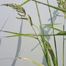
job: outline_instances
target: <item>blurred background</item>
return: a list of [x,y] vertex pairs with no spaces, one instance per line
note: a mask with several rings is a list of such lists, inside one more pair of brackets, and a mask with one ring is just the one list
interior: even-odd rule
[[[20,50],[17,55],[21,57],[26,57],[31,58],[41,63],[45,60],[43,60],[43,55],[40,45],[39,46],[38,41],[30,37],[15,37],[5,38],[1,36],[6,36],[11,34],[0,32],[0,66],[14,66],[13,64],[15,56],[17,51],[17,47],[19,46],[19,50]],[[28,22],[27,23],[24,19],[23,22],[24,23],[20,22],[22,21],[15,18],[18,16],[15,10],[12,9],[8,7],[2,6],[0,6],[0,30],[2,29],[5,30],[15,32],[20,32],[21,30],[21,33],[34,33],[31,27]],[[39,24],[38,15],[37,16],[36,6],[34,2],[31,1],[29,2],[25,5],[23,6],[25,10],[27,13],[28,14],[30,15],[34,24],[37,25]],[[49,18],[50,20],[49,10],[48,12],[48,7],[43,5],[38,5],[41,17],[42,22],[43,24],[47,24],[50,23]],[[63,44],[62,36],[58,37],[56,37],[57,45],[58,55],[59,61],[58,59],[59,63],[59,66],[62,66],[62,45],[63,47],[62,42]],[[15,62],[15,66],[36,66],[30,62],[26,61],[20,60],[17,59],[16,64]],[[26,0],[0,0],[0,5],[2,4],[9,3],[22,3]],[[64,19],[63,17],[57,17],[56,21],[54,22],[60,23],[62,24],[55,26],[61,29],[63,29],[62,26]],[[57,4],[55,0],[49,0],[51,4],[56,6]],[[51,37],[50,41],[53,48],[54,48],[53,42],[53,38]],[[46,4],[46,0],[42,1],[44,0],[41,0],[41,2],[45,2]],[[52,14],[54,10],[52,8]],[[21,23],[22,23],[22,27],[21,28]],[[65,60],[66,62],[66,58],[65,56]],[[66,51],[65,54],[66,56]],[[37,31],[38,33],[38,30]],[[65,64],[66,66],[66,63]]]

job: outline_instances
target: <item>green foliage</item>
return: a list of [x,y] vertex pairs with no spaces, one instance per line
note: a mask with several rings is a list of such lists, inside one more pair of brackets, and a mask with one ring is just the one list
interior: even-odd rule
[[25,0],[24,3],[20,4],[23,5],[24,5],[30,1],[31,0]]
[[[16,10],[16,11],[19,16],[20,17],[15,17],[18,19],[23,20],[21,19],[28,21],[28,22],[35,33],[36,34],[26,34],[13,32],[9,31],[2,30],[0,31],[5,32],[11,34],[11,35],[5,37],[19,37],[20,36],[29,37],[36,38],[34,39],[38,40],[39,43],[41,47],[46,60],[48,66],[52,66],[50,65],[53,64],[53,66],[60,66],[58,64],[58,60],[57,53],[56,52],[54,54],[54,51],[51,45],[47,39],[46,41],[46,37],[49,36],[47,37],[53,36],[54,38],[54,42],[56,46],[56,41],[55,36],[62,36],[66,35],[66,31],[61,30],[53,26],[56,24],[54,24],[52,19],[51,18],[51,24],[44,25],[44,29],[43,27],[43,23],[42,25],[41,22],[39,11],[37,4],[38,3],[49,7],[50,18],[51,17],[52,18],[52,16],[51,12],[50,7],[63,12],[65,16],[66,11],[65,7],[66,9],[66,1],[64,0],[57,0],[58,6],[58,7],[51,5],[48,3],[48,4],[34,0],[31,1],[34,1],[36,5],[36,6],[39,19],[39,23],[40,23],[39,27],[40,31],[38,35],[33,27],[34,25],[35,28],[35,25],[33,23],[31,16],[27,14],[24,8],[23,9],[23,5],[24,5],[30,1],[30,0],[26,0],[24,3],[20,4],[13,4],[15,3],[9,4],[2,4],[3,6],[7,6],[12,8],[12,9]],[[53,29],[53,34],[48,34],[46,35],[44,32],[46,30],[43,30],[47,27]],[[43,66],[43,64],[38,63],[35,61],[30,59],[32,63],[36,64],[38,66]],[[55,34],[54,31],[55,30],[59,31],[58,32],[58,33]],[[55,52],[57,50],[57,48],[55,45]]]

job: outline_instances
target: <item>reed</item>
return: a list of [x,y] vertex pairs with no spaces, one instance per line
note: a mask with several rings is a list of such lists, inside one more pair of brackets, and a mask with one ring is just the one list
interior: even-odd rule
[[[28,37],[33,38],[38,41],[40,45],[44,56],[45,56],[45,60],[46,60],[47,66],[60,66],[58,64],[58,58],[59,60],[58,55],[57,46],[56,37],[57,36],[63,36],[63,53],[62,51],[63,59],[62,58],[63,65],[61,66],[64,66],[64,36],[66,35],[66,31],[64,29],[65,29],[63,24],[63,29],[64,30],[62,30],[58,28],[54,27],[54,25],[59,25],[54,23],[56,19],[54,20],[52,20],[58,16],[53,17],[52,15],[56,15],[51,13],[51,8],[53,8],[55,12],[56,9],[57,12],[61,11],[64,15],[65,20],[66,18],[66,1],[64,0],[56,0],[56,1],[58,5],[59,6],[54,6],[49,4],[49,0],[47,0],[47,3],[45,3],[35,0],[26,0],[24,3],[18,4],[15,3],[9,4],[10,3],[4,4],[1,5],[4,6],[10,7],[15,10],[16,10],[16,11],[19,16],[18,18],[17,16],[17,19],[22,20],[26,20],[30,25],[34,32],[34,34],[28,34],[24,33],[26,34],[21,33],[22,28],[21,30],[22,27],[20,27],[20,32],[18,33],[9,31],[1,30],[0,31],[5,32],[13,35],[8,36],[5,36],[5,38],[14,37],[19,37],[18,41],[18,44],[20,44],[20,46],[18,46],[18,49],[16,53],[15,60],[13,63],[14,63],[14,65],[11,66],[15,66],[16,59],[17,61],[16,57],[19,59],[23,59],[24,60],[24,58],[18,57],[19,52],[20,50],[21,42],[21,38],[20,37],[25,36],[23,37]],[[35,2],[35,3],[37,14],[39,21],[39,28],[37,27],[38,26],[34,24],[30,15],[27,13],[26,12],[23,6],[24,5],[29,2],[31,1]],[[38,4],[42,4],[43,6],[47,6],[48,8],[49,13],[50,15],[50,19],[51,23],[49,24],[42,24],[41,18],[39,10]],[[25,60],[32,62],[34,64],[36,64],[36,66],[46,66],[46,65],[42,64],[39,63],[34,60],[30,59],[31,58],[26,58]],[[55,51],[54,51],[52,46],[50,42],[48,41],[47,37],[51,38],[50,37],[52,36],[54,40],[54,43]],[[47,28],[47,27],[53,30],[52,32],[53,34],[44,33],[47,32],[43,29]],[[34,27],[35,27],[39,29],[39,31],[40,29],[39,34],[37,32]],[[55,31],[58,31],[58,33],[55,33]],[[36,46],[34,49],[35,51]],[[45,26],[44,28],[42,27]]]

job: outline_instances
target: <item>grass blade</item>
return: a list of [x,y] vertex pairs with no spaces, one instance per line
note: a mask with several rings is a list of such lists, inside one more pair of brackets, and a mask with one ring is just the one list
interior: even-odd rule
[[39,1],[31,0],[33,1],[40,4],[45,5],[58,10],[64,12],[66,12],[66,10],[64,9],[60,9],[62,8],[56,7],[54,6],[49,4],[43,3]]
[[[1,33],[1,29],[2,31],[7,23],[8,18],[7,18],[4,23],[0,30]],[[0,44],[1,46],[2,39],[0,37]]]
[[21,4],[22,6],[29,2],[31,0],[27,0]]
[[61,31],[55,35],[63,35],[61,36],[66,35],[66,31]]
[[45,48],[47,48],[50,55],[53,63],[55,65],[53,66],[57,66],[57,60],[55,56],[54,52],[50,44],[50,43],[45,40],[45,42],[47,47]]
[[[15,57],[13,61],[12,66],[15,66],[17,59],[15,58],[19,56],[19,53],[21,48],[21,44],[22,40],[21,42],[21,36],[19,36],[18,39],[17,49]],[[22,29],[23,23],[22,21],[20,27],[20,32],[18,33],[22,33]]]
[[44,65],[30,58],[25,58],[27,57],[21,58],[23,57],[18,57],[19,61],[20,60],[28,61],[36,65],[37,66],[44,66]]
[[[44,40],[44,36],[40,36],[42,44],[43,45],[45,46],[41,46],[40,44],[41,47],[46,60],[47,65],[50,66],[51,66],[50,59],[45,45]],[[39,11],[38,5],[36,1],[36,0],[35,1],[36,7],[39,20],[40,26],[40,30],[42,35],[44,35],[44,32],[42,26],[41,19]]]
[[[58,66],[58,58],[57,54],[58,56],[57,52],[57,48],[55,35],[53,35],[54,40],[55,51],[56,55],[56,59],[57,60],[53,60],[52,54],[53,56],[53,52],[51,55],[52,61],[54,65],[54,66]],[[49,6],[48,7],[49,11],[51,20],[51,22],[53,30],[53,34],[54,34],[54,26],[52,16],[51,10]],[[47,4],[49,5],[49,1],[47,0]],[[55,57],[53,58],[55,59]]]

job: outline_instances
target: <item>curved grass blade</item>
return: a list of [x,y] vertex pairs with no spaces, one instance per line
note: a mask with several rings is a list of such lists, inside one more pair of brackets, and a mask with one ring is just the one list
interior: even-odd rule
[[6,3],[8,4],[2,4],[2,6],[7,6],[12,8],[16,10],[17,12],[26,14],[26,13],[23,7],[19,4],[13,4],[15,3],[10,4]]
[[66,31],[60,31],[60,32],[55,35],[66,35]]
[[24,0],[26,1],[21,4],[22,6],[29,2],[31,0]]
[[[45,25],[45,27],[51,28],[58,31],[63,31],[57,28],[55,28],[54,26],[52,27],[52,24]],[[55,25],[53,24],[53,25]]]
[[46,48],[47,48],[50,55],[53,63],[55,65],[53,66],[57,66],[57,60],[55,56],[54,52],[49,42],[45,40]]
[[33,25],[31,17],[28,15],[28,19],[30,23],[31,27]]
[[20,60],[28,61],[36,65],[37,66],[44,66],[44,65],[30,58],[25,58],[27,57],[21,58],[23,57],[18,57],[19,61]]
[[43,47],[44,51],[45,52],[43,52],[45,56],[47,63],[50,64],[50,62],[47,62],[51,60],[49,58],[48,60],[49,54],[51,58],[54,65],[56,65],[56,58],[53,50],[49,42],[44,39],[44,44],[43,45],[44,49]]
[[[37,36],[34,34],[23,34],[15,32],[8,31],[2,30],[0,31],[5,32],[13,35],[7,37],[14,37],[23,36],[30,37]],[[66,31],[61,31],[56,34],[54,34],[56,36],[62,35],[60,36],[65,35],[66,35]],[[41,34],[36,35],[38,36],[52,36],[54,35],[53,34],[43,35]]]
[[[17,59],[15,58],[19,56],[19,53],[21,48],[21,44],[22,40],[20,35],[18,38],[18,40],[17,49],[15,57],[13,61],[12,66],[15,66]],[[20,27],[20,32],[18,33],[22,33],[22,29],[23,23],[22,21]]]
[[[45,43],[44,43],[44,36],[40,36],[42,44],[40,44],[41,48],[42,48],[43,54],[44,54],[46,61],[46,62],[48,66],[51,66],[50,59],[46,47],[45,47]],[[39,19],[39,23],[40,23],[40,30],[42,35],[44,35],[44,32],[42,27],[42,21],[41,21],[40,12],[39,11],[38,5],[37,3],[36,0],[34,1],[36,6],[36,9],[37,9],[37,14]],[[43,46],[44,45],[44,47]],[[43,45],[42,44],[43,44]]]
[[[0,30],[2,30],[3,30],[5,26],[7,23],[8,18],[7,18],[4,23]],[[0,37],[0,44],[1,46],[2,39]],[[0,31],[0,32],[1,32],[2,31]]]
[[66,12],[66,10],[61,8],[57,7],[54,6],[49,4],[43,3],[39,1],[31,0],[37,3],[45,5],[58,10],[64,12]]

